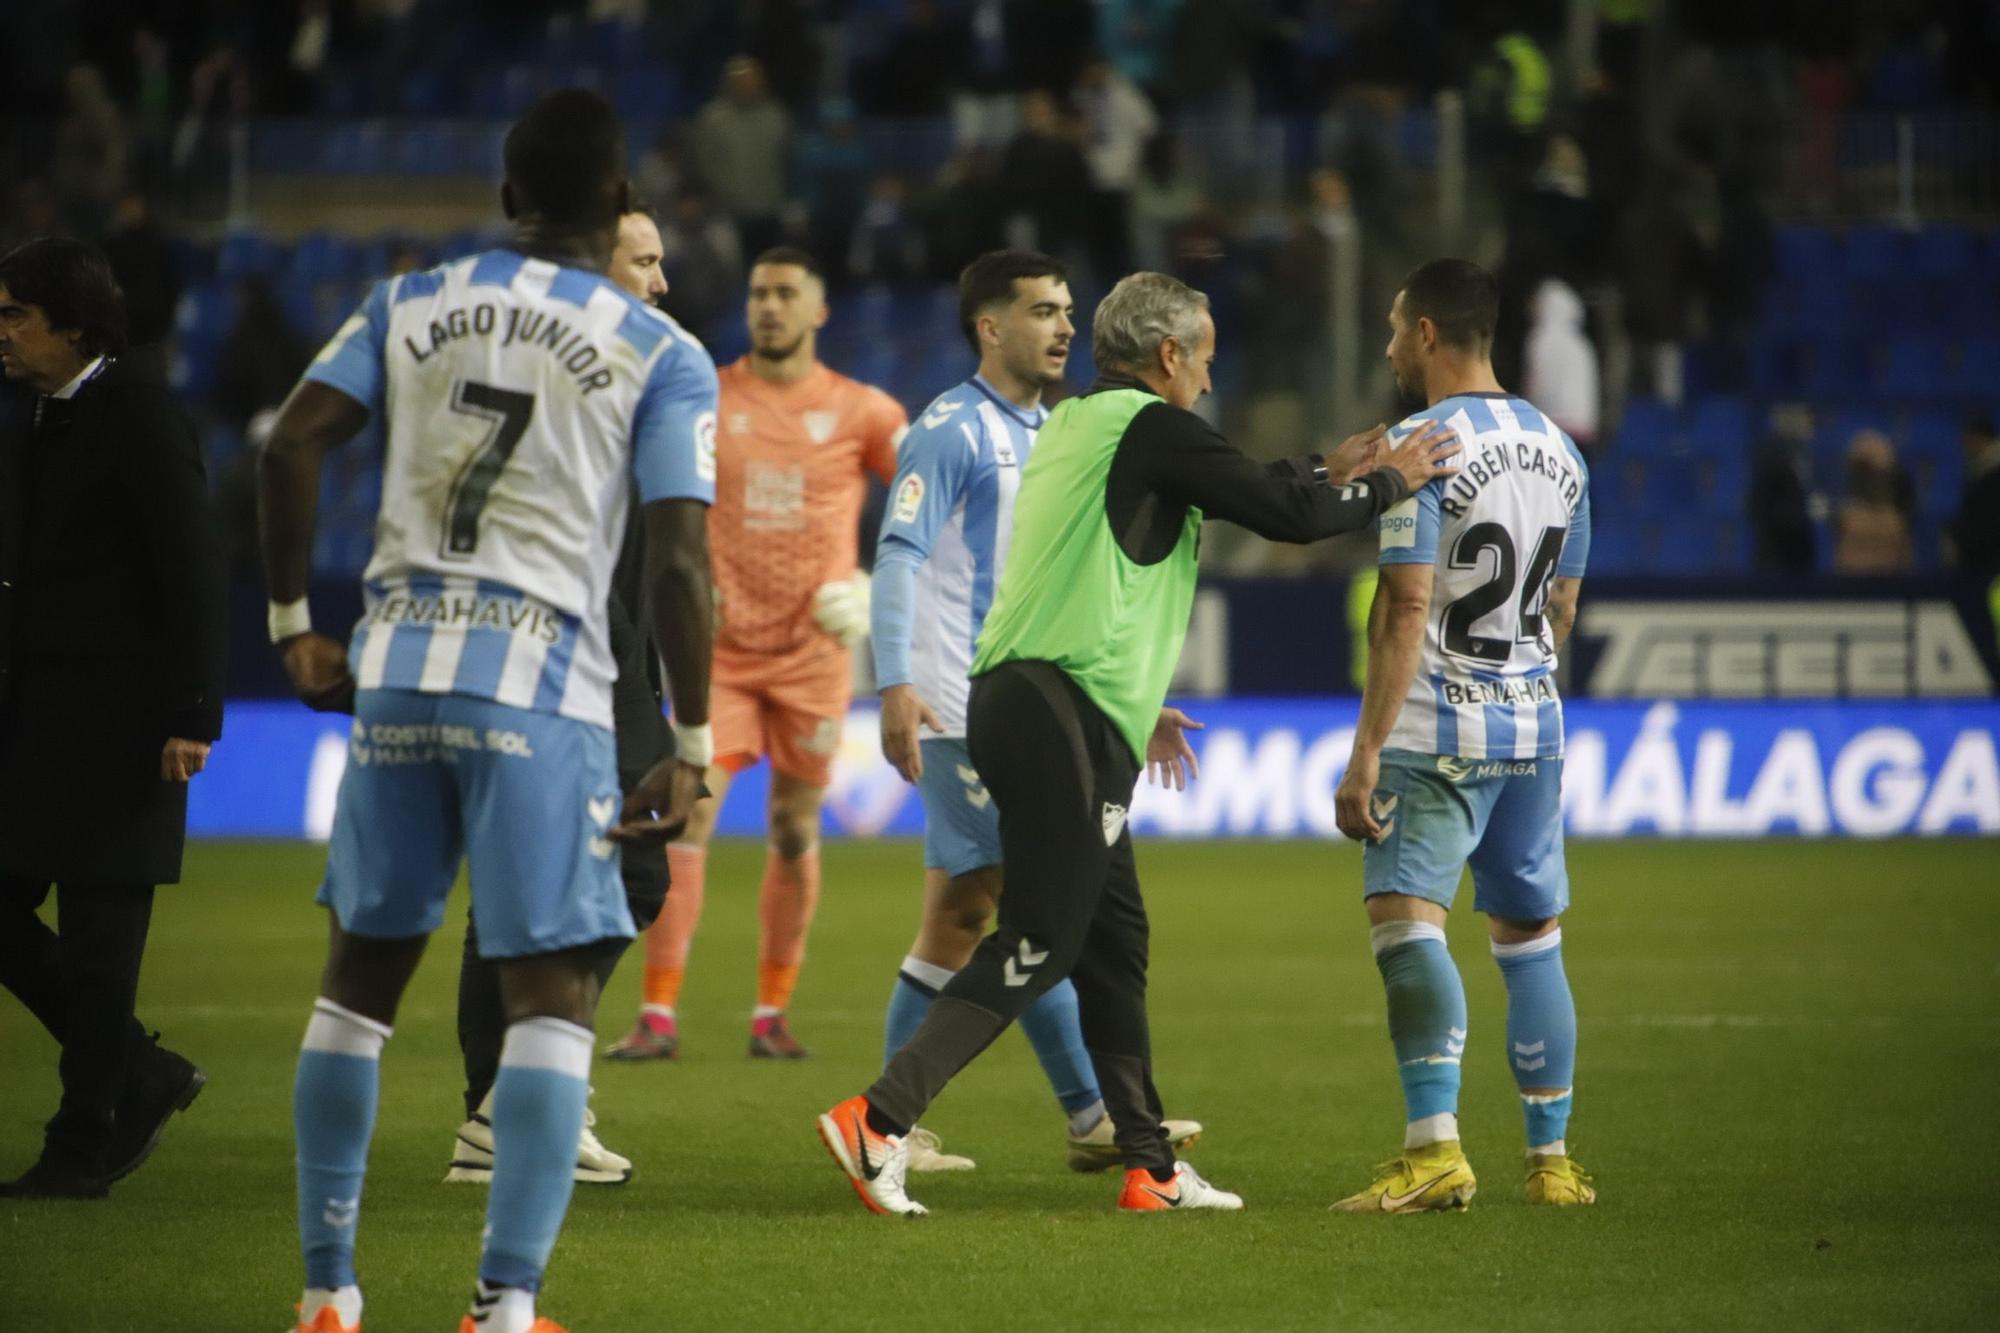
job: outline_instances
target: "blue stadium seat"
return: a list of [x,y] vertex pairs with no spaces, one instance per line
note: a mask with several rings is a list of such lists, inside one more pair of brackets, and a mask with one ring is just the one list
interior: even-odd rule
[[1801,343],[1788,338],[1764,336],[1754,340],[1750,348],[1750,387],[1760,398],[1783,400],[1796,399],[1804,396],[1806,355]]
[[1949,349],[1942,340],[1914,337],[1897,339],[1888,344],[1874,386],[1883,394],[1898,399],[1934,399],[1949,392],[1951,377]]
[[260,233],[246,230],[233,230],[226,235],[218,252],[217,271],[219,276],[233,279],[256,275],[274,275],[286,260],[283,248]]
[[1800,284],[1827,282],[1839,275],[1841,251],[1837,237],[1825,227],[1807,224],[1780,226],[1776,231],[1775,244],[1779,277]]
[[313,283],[341,281],[354,276],[358,254],[352,241],[343,234],[321,229],[308,233],[300,238],[293,248],[288,273],[291,278]]
[[1705,457],[1747,455],[1753,441],[1754,422],[1748,402],[1740,398],[1725,396],[1710,396],[1697,401],[1690,414],[1686,438],[1690,452]]
[[1742,518],[1745,514],[1750,472],[1748,449],[1742,451],[1697,459],[1694,470],[1695,502],[1699,513],[1712,518]]
[[637,146],[651,141],[657,125],[673,117],[680,108],[680,87],[674,72],[666,66],[649,66],[620,70],[613,84],[613,101],[627,128],[628,138]]
[[1637,573],[1644,572],[1647,553],[1638,528],[1631,523],[1606,523],[1594,521],[1589,556],[1589,572],[1594,575]]
[[1635,397],[1627,402],[1617,435],[1617,447],[1620,453],[1641,458],[1660,457],[1676,449],[1677,424],[1673,407],[1661,400]]
[[1974,398],[2000,399],[2000,338],[1991,335],[1967,340],[1962,344],[1955,379],[1955,387],[1960,394]]
[[1806,388],[1810,396],[1824,401],[1841,402],[1853,399],[1867,383],[1864,377],[1867,361],[1865,349],[1850,336],[1821,337],[1813,344],[1806,375]]
[[1776,330],[1808,339],[1819,339],[1845,330],[1853,318],[1853,301],[1849,284],[1830,273],[1821,279],[1794,285],[1780,292],[1771,303],[1766,323]]
[[1982,272],[1982,237],[1970,227],[1947,224],[1930,224],[1919,230],[1914,241],[1913,268],[1918,277],[1935,280],[1960,281]]
[[1953,449],[1920,457],[1905,458],[1915,483],[1920,511],[1925,515],[1940,517],[1954,514],[1962,502],[1965,485],[1965,461],[1962,449]]
[[1901,228],[1875,225],[1865,225],[1852,228],[1847,235],[1844,250],[1844,271],[1849,278],[1873,281],[1907,281],[1914,264],[1915,248],[1910,231]]

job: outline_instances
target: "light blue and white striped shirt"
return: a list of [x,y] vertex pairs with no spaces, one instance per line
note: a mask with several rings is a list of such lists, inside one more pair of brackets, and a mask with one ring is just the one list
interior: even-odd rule
[[378,283],[305,374],[359,402],[385,424],[385,469],[372,553],[364,574],[365,609],[350,646],[358,686],[468,695],[611,727],[613,664],[605,615],[611,576],[628,517],[633,479],[642,504],[674,497],[713,503],[716,374],[707,352],[671,319],[623,292],[600,274],[496,249]]
[[1583,575],[1590,542],[1588,470],[1572,440],[1526,400],[1505,394],[1474,393],[1449,397],[1401,422],[1391,433],[1397,440],[1432,420],[1449,424],[1461,444],[1457,475],[1434,480],[1379,518],[1380,563],[1435,565],[1432,599],[1419,670],[1386,747],[1469,758],[1502,759],[1554,758],[1563,754],[1562,710],[1553,674],[1558,654],[1544,614],[1552,578]]
[[977,375],[936,399],[911,426],[901,445],[876,553],[871,634],[878,686],[912,683],[944,724],[946,736],[964,736],[973,651],[1006,560],[1018,479],[1047,411],[1012,405]]

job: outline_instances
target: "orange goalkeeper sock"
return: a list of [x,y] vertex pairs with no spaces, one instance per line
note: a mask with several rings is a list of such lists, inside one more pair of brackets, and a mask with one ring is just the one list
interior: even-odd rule
[[672,884],[659,917],[646,932],[642,996],[644,1007],[671,1015],[677,1004],[693,936],[698,925],[705,898],[706,847],[671,843],[667,849]]
[[789,1004],[804,957],[808,932],[820,896],[821,872],[819,848],[815,845],[797,858],[786,858],[769,848],[760,896],[759,992],[757,1010],[761,1016],[783,1011]]

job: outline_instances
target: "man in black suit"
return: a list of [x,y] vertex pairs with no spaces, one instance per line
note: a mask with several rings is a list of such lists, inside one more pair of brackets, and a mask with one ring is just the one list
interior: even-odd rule
[[[193,1101],[206,1076],[145,1033],[134,1016],[136,990],[155,886],[180,878],[188,781],[201,770],[221,727],[222,564],[208,515],[204,473],[195,432],[166,389],[116,359],[125,339],[121,297],[102,253],[79,241],[43,238],[0,257],[0,369],[11,384],[0,414],[0,979],[61,1043],[61,1107],[48,1125],[42,1156],[0,1196],[93,1198],[146,1159],[170,1115]],[[58,930],[51,931],[36,912],[56,886]]]

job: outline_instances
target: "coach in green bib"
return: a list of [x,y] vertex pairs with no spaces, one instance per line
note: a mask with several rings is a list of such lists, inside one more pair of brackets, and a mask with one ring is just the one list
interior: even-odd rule
[[1204,295],[1165,275],[1140,272],[1121,281],[1095,311],[1092,346],[1102,377],[1084,394],[1060,404],[1042,428],[1019,485],[1007,562],[977,647],[967,729],[974,766],[999,809],[1006,880],[996,929],[939,995],[921,1027],[865,1095],[865,1124],[847,1151],[856,1185],[877,1212],[922,1211],[903,1191],[900,1140],[946,1083],[1035,998],[1066,975],[1075,982],[1087,1044],[1127,1170],[1122,1208],[1241,1207],[1239,1197],[1211,1187],[1175,1157],[1161,1129],[1161,1103],[1153,1084],[1145,1002],[1148,930],[1126,818],[1141,762],[1178,787],[1196,771],[1183,729],[1197,724],[1162,703],[1188,627],[1203,519],[1226,519],[1269,539],[1304,543],[1363,527],[1436,474],[1453,445],[1441,429],[1387,449],[1381,428],[1349,438],[1326,460],[1313,455],[1261,466],[1234,448],[1189,409],[1209,389],[1216,334]]

